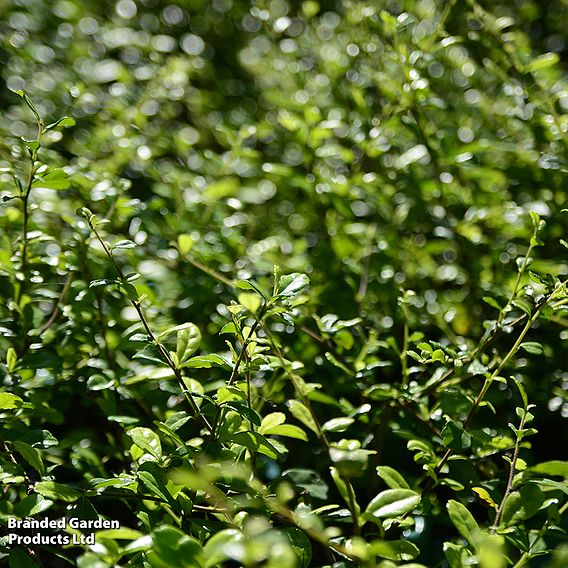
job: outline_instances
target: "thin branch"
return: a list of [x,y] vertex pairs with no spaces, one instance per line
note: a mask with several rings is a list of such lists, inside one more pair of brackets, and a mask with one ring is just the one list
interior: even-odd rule
[[[541,302],[520,333],[514,344],[498,366],[493,372],[485,381],[468,414],[463,424],[464,430],[467,430],[474,416],[485,397],[488,390],[491,385],[518,350],[524,338],[545,307],[559,291],[566,287],[568,280],[564,280],[558,287],[545,298]],[[453,450],[448,449],[436,466],[434,470],[434,476],[438,476],[444,465],[453,454]],[[422,497],[429,493],[433,486],[433,480],[431,477],[422,492]]]
[[[197,420],[212,434],[213,428],[206,418],[201,412],[191,393],[186,388],[181,371],[174,363],[167,350],[154,334],[150,327],[140,302],[138,298],[133,299],[129,298],[130,302],[136,311],[143,326],[148,336],[152,342],[158,349],[161,355],[174,374],[182,392],[189,404]],[[126,284],[126,278],[121,268],[118,264],[112,253],[90,220],[89,225],[108,258],[111,260],[121,282]]]
[[19,304],[22,298],[27,280],[26,274],[28,266],[28,248],[29,244],[28,235],[28,229],[30,216],[29,205],[29,200],[35,175],[37,171],[36,165],[39,146],[44,132],[44,124],[42,119],[38,119],[38,133],[37,140],[38,148],[29,151],[30,159],[30,164],[26,183],[21,196],[22,201],[23,213],[22,245],[21,258],[21,270],[23,277],[22,283],[18,289],[15,303]]
[[74,277],[74,272],[68,272],[64,285],[58,299],[54,302],[50,317],[47,320],[40,328],[37,335],[42,335],[46,331],[53,325],[60,315],[61,311],[60,306],[63,304],[68,293]]

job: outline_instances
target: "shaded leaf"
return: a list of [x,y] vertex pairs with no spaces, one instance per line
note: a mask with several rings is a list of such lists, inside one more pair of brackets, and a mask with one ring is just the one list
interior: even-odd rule
[[263,436],[256,432],[248,431],[246,432],[240,432],[222,437],[220,441],[241,445],[251,451],[261,453],[273,459],[278,458],[278,453],[272,444]]
[[315,422],[310,412],[306,406],[298,400],[293,399],[287,402],[292,415],[306,426],[315,433],[318,434],[318,430]]
[[42,476],[45,474],[45,467],[40,453],[37,449],[26,443],[21,441],[15,441],[14,446],[15,450],[24,458],[27,463],[31,466]]
[[540,343],[536,342],[523,342],[525,343],[521,343],[520,347],[529,353],[538,355],[543,353],[543,347]]
[[474,544],[476,534],[480,529],[474,517],[464,505],[454,500],[450,500],[447,505],[448,513],[452,522],[458,531],[470,544]]
[[67,485],[49,481],[43,481],[35,484],[34,489],[38,494],[51,499],[69,502],[75,501],[82,496],[81,492]]
[[552,476],[560,476],[568,479],[568,461],[554,460],[543,462],[536,465],[530,467],[526,470],[529,472],[541,475]]
[[407,561],[415,559],[420,552],[419,548],[414,544],[405,540],[377,541],[371,541],[369,550],[370,554],[394,561]]
[[17,516],[22,518],[25,517],[31,517],[39,514],[50,508],[54,503],[54,501],[45,498],[39,494],[32,494],[27,496],[19,503],[15,507],[14,511]]

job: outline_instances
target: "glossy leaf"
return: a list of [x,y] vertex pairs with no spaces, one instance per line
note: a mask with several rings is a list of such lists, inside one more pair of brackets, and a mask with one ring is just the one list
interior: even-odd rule
[[162,456],[162,449],[160,440],[158,435],[148,428],[140,427],[130,428],[127,433],[133,441],[138,447],[152,455],[155,458],[159,460]]
[[388,489],[378,494],[369,504],[365,512],[365,518],[375,521],[381,519],[401,516],[412,511],[420,502],[420,495],[414,491],[407,489]]

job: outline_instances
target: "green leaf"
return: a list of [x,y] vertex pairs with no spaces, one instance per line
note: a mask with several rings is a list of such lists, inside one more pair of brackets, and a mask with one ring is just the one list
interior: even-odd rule
[[43,496],[51,499],[64,501],[67,502],[71,502],[75,501],[81,497],[82,493],[75,489],[67,485],[49,481],[43,481],[35,484],[34,488],[35,492]]
[[165,425],[173,431],[175,432],[191,419],[191,417],[188,413],[184,411],[180,411],[175,413],[168,417],[166,421],[165,420]]
[[477,556],[479,560],[479,564],[481,568],[504,568],[511,564],[506,555],[505,540],[503,536],[495,534],[489,534],[486,532],[481,532],[477,534],[475,546]]
[[123,474],[119,477],[107,479],[103,478],[94,478],[90,481],[90,485],[94,488],[117,487],[122,488],[133,487],[136,482],[135,478],[130,476],[126,476]]
[[482,299],[484,302],[500,311],[502,309],[498,302],[493,298],[488,296],[484,296]]
[[129,249],[136,248],[137,244],[130,240],[120,240],[113,245],[111,249],[112,250]]
[[6,363],[7,369],[9,373],[13,372],[17,364],[18,357],[17,356],[16,352],[13,347],[9,347],[6,354]]
[[314,420],[310,412],[306,406],[301,402],[297,400],[293,399],[288,402],[289,408],[292,415],[299,421],[315,433],[318,434],[318,429]]
[[16,451],[24,458],[26,462],[36,470],[41,476],[45,475],[45,467],[42,460],[40,452],[37,449],[26,443],[21,441],[15,441],[13,444]]
[[253,314],[255,314],[262,303],[262,299],[255,293],[240,293],[237,298],[239,303],[243,306],[250,312]]
[[13,548],[9,554],[9,568],[38,568],[41,566],[34,559],[25,552],[23,548]]
[[141,359],[146,361],[163,365],[167,366],[168,364],[164,356],[159,348],[153,343],[147,345],[141,350],[136,353],[133,358],[137,359]]
[[389,35],[392,35],[396,33],[397,25],[397,19],[391,14],[386,10],[381,10],[379,15],[384,25],[385,33]]
[[463,544],[456,544],[448,542],[444,542],[443,549],[446,560],[450,568],[464,568],[467,564],[468,559],[471,557],[466,548]]
[[549,52],[539,56],[535,58],[529,63],[527,67],[528,71],[533,72],[542,70],[554,65],[558,63],[560,59],[558,53]]
[[272,428],[277,427],[281,425],[285,422],[286,418],[285,414],[281,412],[276,412],[268,414],[262,418],[262,422],[259,431],[261,434],[265,434],[269,432]]
[[240,432],[228,436],[222,437],[220,441],[230,443],[241,445],[251,451],[261,453],[273,459],[277,459],[278,453],[272,444],[263,436],[256,432],[248,431],[246,432]]
[[180,234],[178,237],[178,246],[179,250],[182,255],[186,255],[190,252],[193,247],[194,243],[194,239],[188,234]]
[[217,403],[222,404],[228,401],[239,400],[245,400],[246,396],[246,391],[238,386],[234,385],[232,386],[222,386],[217,392]]
[[503,511],[501,519],[501,524],[506,527],[513,525],[523,520],[529,519],[537,513],[545,501],[545,494],[536,483],[528,483],[521,486],[518,491],[512,491],[507,498],[503,506]]
[[223,326],[219,332],[219,335],[226,334],[236,334],[237,332],[237,328],[234,322],[229,322]]
[[381,541],[375,540],[370,543],[369,552],[372,555],[395,561],[407,561],[415,559],[420,552],[419,548],[411,542],[404,540]]
[[153,495],[174,506],[177,506],[175,500],[166,486],[166,481],[163,470],[154,462],[147,461],[141,464],[137,473],[138,478]]
[[152,341],[151,337],[149,335],[141,333],[136,333],[131,336],[128,339],[133,342],[139,342],[148,343]]
[[112,377],[108,377],[102,374],[96,374],[92,375],[87,382],[87,386],[89,390],[97,391],[104,390],[108,389],[114,386],[116,380]]
[[185,323],[176,325],[177,326],[170,327],[160,333],[156,338],[160,341],[174,333],[188,329],[193,330],[194,327],[196,327],[194,323],[188,322]]
[[354,423],[354,419],[349,417],[340,417],[331,419],[326,422],[322,426],[322,430],[329,432],[342,432],[346,430],[350,425]]
[[41,117],[38,110],[37,109],[34,104],[25,92],[24,90],[15,90],[17,91],[12,91],[14,92],[21,97],[22,97],[30,109],[31,109],[35,116],[39,123],[40,120],[41,122]]
[[444,363],[446,359],[446,357],[444,353],[441,349],[438,349],[434,350],[431,356],[432,361],[436,361]]
[[21,137],[22,142],[23,142],[28,150],[30,155],[33,156],[36,151],[40,148],[40,142],[37,140],[30,140],[23,137]]
[[15,507],[14,511],[17,516],[22,518],[25,517],[31,517],[39,514],[50,508],[55,502],[45,498],[41,495],[37,494],[31,494],[26,497],[19,503]]
[[249,408],[247,400],[232,400],[224,403],[224,405],[232,409],[240,415],[248,420],[257,426],[261,426],[261,419],[257,412],[250,408]]
[[410,489],[409,485],[400,473],[391,467],[387,466],[378,466],[376,469],[377,473],[390,489]]
[[66,189],[70,186],[70,182],[68,174],[64,171],[60,169],[55,169],[40,177],[37,177],[32,184],[32,188],[43,188],[59,190]]
[[529,467],[527,471],[535,474],[547,476],[560,476],[568,479],[568,461],[554,460],[543,462],[536,465]]
[[90,288],[105,286],[112,284],[115,284],[117,281],[113,279],[97,279],[90,282],[89,287]]
[[536,229],[538,228],[540,224],[541,218],[538,212],[533,210],[531,210],[530,212],[529,210],[529,215],[533,223],[534,228]]
[[182,568],[197,568],[200,564],[199,557],[202,551],[202,547],[199,541],[189,536],[176,527],[167,525],[156,528],[151,535],[151,547],[147,554],[148,560],[153,568],[171,568],[174,566]]
[[523,342],[525,343],[521,343],[520,347],[529,353],[539,355],[543,353],[543,347],[540,343],[536,342]]
[[545,491],[551,489],[560,491],[568,495],[568,482],[564,481],[560,482],[549,479],[543,478],[545,479],[537,479],[533,480],[534,484],[540,487]]
[[372,450],[361,449],[359,440],[342,439],[339,442],[330,444],[329,453],[330,459],[344,477],[357,477],[363,474],[367,466],[369,455],[376,453]]
[[300,427],[293,425],[288,424],[284,424],[279,426],[275,426],[262,434],[269,435],[282,436],[287,437],[308,441],[308,438],[306,434]]
[[296,468],[286,470],[282,474],[282,480],[288,480],[313,498],[323,500],[327,499],[328,493],[328,487],[317,472],[313,470]]
[[499,508],[498,507],[496,503],[491,496],[487,490],[482,487],[472,487],[472,491],[476,493],[479,497],[481,499],[490,506],[495,509]]
[[4,392],[0,392],[0,410],[20,408],[19,407],[23,404],[23,400],[18,396],[11,393]]
[[450,500],[447,505],[448,513],[452,522],[462,537],[466,539],[469,543],[473,545],[475,541],[475,534],[480,531],[479,526],[473,516],[464,505],[454,500]]
[[511,377],[518,389],[522,399],[523,403],[523,409],[527,409],[528,407],[528,396],[524,387],[520,381],[514,377]]
[[351,511],[351,499],[353,501],[356,517],[354,520],[359,525],[360,508],[356,500],[354,489],[350,482],[342,477],[338,469],[334,467],[330,467],[330,474],[341,496]]
[[223,198],[232,196],[236,193],[240,186],[238,178],[231,176],[226,176],[211,183],[205,190],[205,196],[213,202]]
[[177,332],[177,337],[176,354],[179,363],[183,363],[189,359],[197,350],[201,342],[201,334],[199,329],[194,323],[188,323],[185,327]]
[[205,561],[205,568],[210,568],[214,566],[219,565],[224,561],[230,559],[235,561],[238,565],[243,565],[245,551],[245,547],[241,545],[245,537],[240,530],[231,528],[219,531],[207,541],[204,547],[203,554]]
[[522,498],[519,491],[512,491],[507,497],[503,507],[503,512],[501,518],[501,523],[504,527],[510,525],[523,518],[523,515],[521,510],[522,502]]
[[49,432],[46,430],[31,430],[24,435],[20,437],[20,441],[22,441],[34,447],[45,449],[56,446],[59,444],[58,440]]
[[420,495],[414,491],[407,489],[388,489],[378,494],[369,504],[365,512],[365,518],[374,521],[378,519],[397,517],[410,512],[420,503]]
[[457,452],[462,452],[470,447],[472,439],[470,434],[466,431],[461,424],[450,419],[442,431],[443,442],[444,446]]
[[148,428],[142,427],[135,427],[127,430],[128,435],[138,447],[153,456],[158,460],[160,460],[162,456],[162,449],[160,440],[157,434]]
[[296,295],[309,285],[309,279],[305,274],[297,273],[293,273],[287,275],[281,276],[276,287],[276,295],[280,297],[291,297]]
[[285,533],[289,540],[293,550],[299,560],[299,568],[309,568],[312,558],[312,548],[310,540],[302,530],[297,527],[287,527],[282,531]]
[[59,126],[64,127],[70,127],[75,125],[76,123],[75,119],[65,116],[50,124],[45,127],[45,130],[48,131],[53,129]]
[[243,290],[250,290],[255,292],[263,298],[266,298],[260,289],[254,282],[250,281],[242,280],[238,280],[236,283],[236,287]]
[[220,356],[216,354],[209,354],[211,355],[193,357],[180,365],[180,367],[195,368],[206,368],[219,367],[228,370],[232,367]]
[[127,283],[123,281],[118,281],[119,288],[124,291],[124,292],[129,299],[134,302],[139,300],[139,296],[136,288],[134,285]]
[[118,529],[108,529],[97,531],[97,539],[129,540],[134,540],[139,538],[143,536],[142,532],[126,527],[122,527]]

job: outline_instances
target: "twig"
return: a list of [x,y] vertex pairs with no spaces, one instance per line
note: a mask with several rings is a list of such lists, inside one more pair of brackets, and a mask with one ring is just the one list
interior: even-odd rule
[[[464,429],[466,431],[483,400],[488,390],[491,385],[518,350],[524,338],[544,308],[550,301],[558,291],[564,288],[568,282],[568,280],[564,280],[558,287],[545,298],[541,302],[522,330],[514,344],[498,366],[493,372],[485,381],[468,414],[463,424]],[[438,463],[433,472],[435,477],[440,473],[444,465],[453,454],[453,450],[448,449]],[[422,497],[429,493],[433,486],[434,482],[431,477],[422,492]]]
[[[167,350],[154,334],[150,327],[140,302],[139,298],[129,298],[130,302],[136,311],[143,326],[148,336],[152,342],[158,349],[161,355],[174,374],[178,383],[196,418],[211,434],[214,430],[206,418],[201,412],[191,393],[187,390],[180,370],[174,363]],[[98,232],[89,218],[88,220],[89,225],[108,258],[111,260],[121,282],[127,284],[125,276],[121,268],[118,264],[111,251]]]
[[51,314],[47,321],[41,326],[38,332],[38,335],[41,335],[50,328],[57,319],[61,313],[60,306],[64,302],[69,290],[74,277],[74,272],[68,272],[64,285],[58,299],[54,302]]
[[19,304],[22,298],[27,280],[26,276],[27,268],[28,244],[29,246],[28,233],[30,214],[28,205],[33,183],[37,169],[36,166],[38,151],[44,131],[44,124],[42,119],[38,115],[38,130],[37,143],[38,147],[29,151],[30,159],[30,164],[26,184],[21,195],[23,212],[22,246],[21,257],[21,270],[23,279],[16,296],[16,304]]

